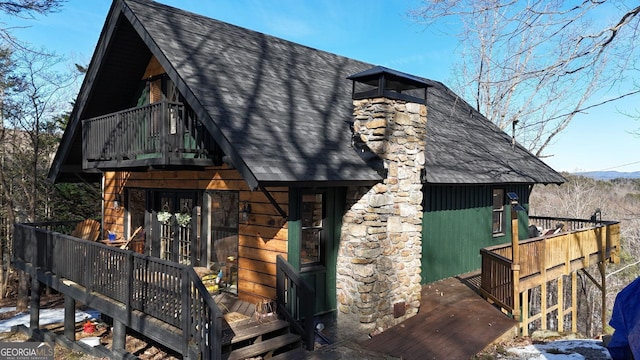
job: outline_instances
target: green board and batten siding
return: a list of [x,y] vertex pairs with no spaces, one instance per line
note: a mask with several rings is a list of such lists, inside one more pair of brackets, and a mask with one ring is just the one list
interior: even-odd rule
[[[480,249],[486,247],[511,241],[510,207],[505,204],[505,230],[503,236],[492,236],[492,192],[494,188],[503,188],[506,192],[516,192],[519,196],[521,205],[528,209],[529,185],[525,185],[465,186],[439,185],[426,185],[424,192],[424,205],[422,251],[422,283],[428,283],[475,270],[479,269],[481,265]],[[524,212],[519,212],[519,238],[527,238],[528,215]]]

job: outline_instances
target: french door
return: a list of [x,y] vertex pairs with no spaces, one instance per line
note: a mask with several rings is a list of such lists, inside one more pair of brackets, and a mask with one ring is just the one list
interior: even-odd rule
[[155,234],[154,239],[155,255],[163,259],[187,265],[196,264],[199,245],[200,233],[200,208],[198,204],[197,192],[187,191],[158,191],[156,195],[155,222],[158,230]]

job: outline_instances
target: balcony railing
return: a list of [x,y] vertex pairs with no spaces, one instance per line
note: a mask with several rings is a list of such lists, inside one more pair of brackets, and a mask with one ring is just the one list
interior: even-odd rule
[[[529,290],[542,285],[544,289],[546,283],[555,280],[561,284],[563,276],[574,274],[577,270],[586,269],[589,265],[597,263],[601,265],[607,262],[618,263],[618,253],[620,246],[620,227],[617,221],[596,221],[560,218],[538,217],[530,216],[530,222],[546,229],[561,229],[551,234],[481,249],[482,264],[481,287],[480,291],[487,298],[511,314],[518,315],[524,310],[523,321],[527,321],[527,302]],[[557,304],[554,309],[561,315],[564,310],[564,304]],[[605,294],[604,275],[600,287]],[[601,273],[604,274],[604,268],[600,268]],[[537,316],[542,319],[546,314]],[[570,311],[575,311],[575,307]]]
[[125,110],[82,121],[83,137],[83,159],[85,168],[114,168],[127,166],[162,165],[181,165],[186,164],[208,166],[213,164],[213,159],[219,157],[218,148],[208,132],[197,118],[193,112],[181,104],[164,101],[157,103]]
[[[186,356],[194,346],[201,359],[219,359],[221,355],[221,312],[193,269],[187,266],[139,254],[100,243],[80,239],[50,230],[56,228],[46,224],[16,224],[14,230],[14,243],[13,263],[19,269],[30,272],[34,278],[62,292],[67,288],[60,284],[71,284],[84,289],[83,293],[109,300],[103,303],[96,301],[93,306],[99,311],[119,319],[125,319],[137,331],[165,344]],[[172,327],[177,331],[163,332],[165,338],[157,339],[159,332],[148,323],[135,327],[139,322],[130,321],[135,316],[152,317],[161,321],[163,330]],[[166,334],[175,334],[176,339],[167,338]]]

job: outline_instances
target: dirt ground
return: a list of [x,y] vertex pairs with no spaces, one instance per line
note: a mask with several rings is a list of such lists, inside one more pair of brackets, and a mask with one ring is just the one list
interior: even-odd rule
[[[167,349],[150,341],[127,334],[126,341],[126,347],[127,351],[144,360],[167,359],[180,359],[180,357],[173,354]],[[112,341],[112,336],[109,325],[101,321],[94,322],[96,330],[93,334],[84,332],[84,325],[82,322],[76,323],[76,340],[86,337],[91,336],[99,336],[101,339],[101,344],[110,349]],[[72,350],[56,342],[54,350],[54,359],[59,360],[73,359],[82,360],[94,360],[102,358],[89,355],[85,353]],[[64,308],[64,300],[62,295],[56,293],[48,294],[43,290],[40,303],[41,309],[56,308]],[[17,299],[17,279],[11,279],[8,287],[7,296],[0,300],[0,307],[15,307]],[[0,342],[21,342],[34,341],[26,335],[18,331],[19,332],[12,332],[0,333]],[[55,324],[43,325],[40,327],[61,336],[64,332],[64,328],[62,323],[53,323]],[[0,313],[0,321],[8,319],[18,315],[14,310],[8,312]],[[85,310],[88,308],[81,304],[77,304],[78,310]]]

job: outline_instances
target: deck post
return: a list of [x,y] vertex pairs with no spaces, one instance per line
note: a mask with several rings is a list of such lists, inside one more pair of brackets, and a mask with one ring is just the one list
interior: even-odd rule
[[598,263],[598,267],[601,277],[601,313],[602,329],[603,333],[607,325],[607,321],[608,315],[607,317],[606,295],[607,291],[606,290],[606,265],[604,260]]
[[522,332],[521,330],[521,335],[525,337],[529,335],[529,295],[530,291],[528,288],[527,290],[523,291],[522,296],[522,314],[521,312],[522,320],[520,325]]
[[76,342],[75,319],[75,307],[76,303],[74,298],[67,294],[64,294],[64,335],[69,341]]
[[577,333],[577,312],[578,314],[577,307],[577,271],[572,271],[571,276],[571,289],[572,297],[571,301],[572,303],[572,312],[571,316],[572,320],[571,328],[573,333]]
[[607,321],[606,290],[606,264],[607,254],[606,252],[609,244],[609,231],[608,227],[599,227],[595,230],[600,241],[600,254],[599,258],[598,267],[601,277],[601,313],[602,329],[603,333],[607,325]]
[[128,284],[127,289],[127,298],[125,306],[126,318],[126,326],[131,324],[132,307],[134,292],[140,293],[140,289],[134,288],[135,284],[134,277],[134,257],[132,252],[127,255],[127,280]]
[[31,286],[32,284],[30,303],[30,329],[32,330],[39,329],[40,303],[41,289],[40,284],[35,275],[32,277]]
[[516,208],[517,200],[511,200],[511,227],[512,249],[512,261],[511,265],[513,286],[513,307],[512,314],[515,320],[520,321],[520,294],[519,287],[520,265],[519,245],[518,222],[518,217]]
[[564,312],[565,308],[564,305],[564,280],[562,274],[557,280],[557,311],[558,331],[562,333],[564,330]]
[[112,351],[119,353],[125,351],[126,339],[126,327],[124,323],[114,318],[113,321],[113,336]]

